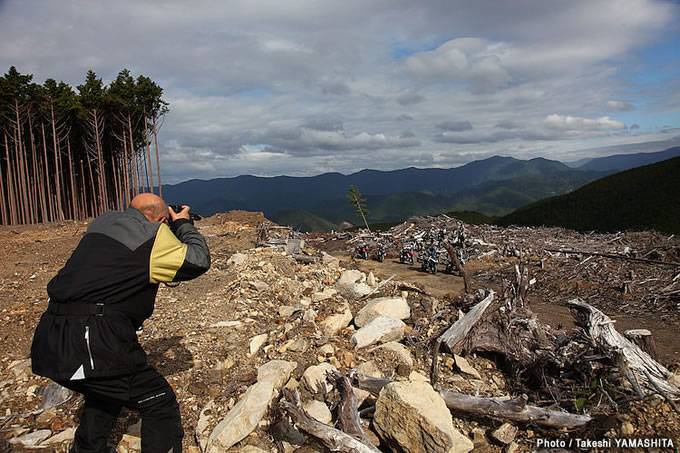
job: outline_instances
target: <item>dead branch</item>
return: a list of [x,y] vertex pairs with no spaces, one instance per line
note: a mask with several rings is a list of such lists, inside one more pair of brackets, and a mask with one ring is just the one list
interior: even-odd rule
[[441,335],[441,342],[444,343],[451,352],[455,351],[457,346],[465,339],[467,335],[474,326],[482,317],[487,308],[490,306],[494,299],[495,294],[491,289],[487,294],[486,298],[477,304],[462,318],[457,321]]
[[288,413],[297,427],[302,430],[322,441],[324,445],[332,451],[336,451],[350,453],[381,453],[378,449],[371,445],[366,445],[353,437],[341,431],[324,424],[312,418],[302,409],[299,396],[296,390],[295,391],[285,388],[283,390],[283,397],[280,402],[281,407]]
[[[476,397],[442,389],[440,393],[449,409],[478,415],[524,423],[534,424],[552,428],[565,428],[570,429],[581,428],[592,421],[592,417],[553,410],[550,410],[528,405],[526,395],[513,399],[489,398]],[[387,379],[373,378],[368,376],[358,375],[356,377],[358,387],[378,395],[381,388],[393,381]]]
[[362,429],[359,414],[356,405],[356,400],[350,379],[345,376],[335,371],[330,373],[330,377],[341,396],[341,400],[338,406],[338,419],[341,429],[346,433],[360,440],[367,445],[371,445],[371,443]]
[[581,327],[595,345],[612,354],[618,354],[617,366],[625,377],[627,369],[632,375],[632,379],[651,392],[655,392],[657,388],[676,398],[680,398],[680,390],[667,382],[670,372],[647,353],[616,331],[613,325],[614,321],[599,310],[579,299],[568,300],[568,305],[571,310],[577,325]]
[[544,249],[548,252],[568,254],[576,254],[598,256],[609,258],[640,262],[651,264],[667,265],[672,266],[676,266],[680,267],[680,263],[674,262],[666,262],[662,261],[631,257],[624,255],[611,254],[605,253],[595,252],[591,252],[575,250],[551,249]]
[[457,270],[463,279],[464,285],[464,293],[469,294],[471,287],[469,278],[468,274],[463,265],[459,260],[457,252],[452,245],[447,242],[443,242],[443,246],[447,251],[449,255],[451,260],[454,264]]

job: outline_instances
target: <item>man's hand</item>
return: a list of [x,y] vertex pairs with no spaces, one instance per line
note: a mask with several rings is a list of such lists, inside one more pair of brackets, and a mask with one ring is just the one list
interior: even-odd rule
[[186,205],[182,205],[182,210],[180,213],[176,213],[172,208],[168,208],[169,213],[171,221],[175,222],[174,221],[179,219],[183,219],[190,220],[189,212],[190,210],[190,206]]

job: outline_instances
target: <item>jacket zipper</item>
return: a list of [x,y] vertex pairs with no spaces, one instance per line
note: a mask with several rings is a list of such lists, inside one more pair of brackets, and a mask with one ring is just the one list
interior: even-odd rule
[[93,357],[90,344],[90,330],[89,326],[85,326],[85,339],[89,357],[91,368],[93,371],[95,368],[95,366]]

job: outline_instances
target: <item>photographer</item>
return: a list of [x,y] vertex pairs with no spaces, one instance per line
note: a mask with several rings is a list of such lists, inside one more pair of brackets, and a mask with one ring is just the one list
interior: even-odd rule
[[74,441],[73,452],[105,452],[107,438],[122,407],[139,411],[142,418],[142,452],[181,452],[183,434],[178,403],[173,390],[163,376],[146,362],[146,354],[138,342],[136,332],[153,311],[159,283],[194,279],[210,268],[210,254],[205,240],[189,220],[189,205],[176,214],[158,195],[144,193],[135,197],[125,212],[106,212],[94,220],[66,264],[48,284],[49,304],[36,329],[31,350],[33,373],[53,379],[60,384],[84,395],[85,403]]

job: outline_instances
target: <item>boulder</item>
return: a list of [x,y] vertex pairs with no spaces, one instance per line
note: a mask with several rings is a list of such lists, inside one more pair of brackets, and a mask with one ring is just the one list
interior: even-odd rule
[[274,388],[270,380],[266,379],[256,383],[249,388],[244,395],[219,423],[212,432],[207,442],[206,453],[220,453],[226,451],[253,431],[261,421],[274,397]]
[[410,308],[406,299],[399,297],[381,297],[370,300],[356,315],[354,319],[354,324],[358,327],[363,327],[379,316],[385,316],[402,320],[410,317]]
[[315,400],[311,400],[303,403],[303,407],[307,414],[318,421],[325,424],[330,425],[332,421],[332,415],[326,404],[320,401]]
[[370,293],[372,289],[369,285],[361,281],[363,277],[362,273],[357,270],[347,270],[341,274],[341,276],[335,284],[335,288],[339,294],[348,299],[356,299],[364,296]]
[[397,450],[411,453],[420,452],[427,452],[466,453],[473,449],[473,442],[454,428],[451,414],[444,401],[429,383],[418,381],[412,382],[394,382],[389,384],[382,389],[377,400],[374,421],[375,428],[382,439]]
[[325,336],[332,337],[337,335],[341,331],[349,325],[352,320],[353,316],[350,309],[348,304],[344,304],[344,312],[339,314],[330,315],[320,323],[321,329]]
[[374,344],[401,340],[405,332],[405,324],[400,320],[383,316],[378,316],[374,320],[355,332],[350,341],[357,349],[373,345]]
[[331,391],[333,387],[332,385],[328,380],[327,373],[333,371],[337,372],[337,368],[329,363],[321,363],[321,364],[309,367],[303,374],[302,381],[308,390],[313,393],[326,393]]
[[297,367],[297,362],[292,361],[292,362],[281,360],[273,360],[263,365],[258,368],[257,378],[258,382],[270,381],[275,389],[278,390],[282,388],[290,378],[291,374]]

